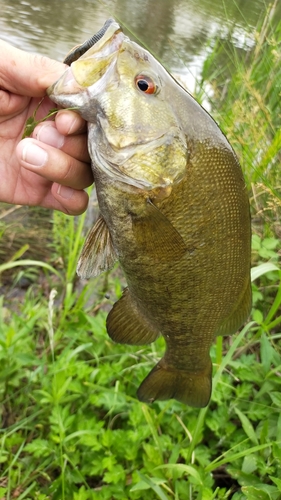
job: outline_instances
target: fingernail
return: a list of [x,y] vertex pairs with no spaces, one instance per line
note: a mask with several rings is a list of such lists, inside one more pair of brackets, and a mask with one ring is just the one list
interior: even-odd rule
[[46,151],[42,149],[38,146],[37,145],[28,143],[24,147],[22,153],[22,160],[31,165],[39,167],[44,166],[48,159],[48,155]]
[[57,148],[61,148],[63,145],[65,141],[65,136],[59,133],[56,128],[50,125],[44,125],[46,126],[41,126],[37,132],[36,135],[37,140],[41,140],[40,141]]
[[[57,115],[56,120],[59,119],[60,127],[66,131],[67,131],[67,135],[71,135],[72,131],[74,130],[76,134],[84,130],[84,125],[81,125],[81,118],[76,114],[73,112],[66,111],[61,109]],[[76,127],[78,123],[81,127]]]
[[70,199],[72,196],[74,192],[74,189],[67,187],[68,186],[59,185],[57,190],[57,194],[61,196],[62,198],[66,199]]

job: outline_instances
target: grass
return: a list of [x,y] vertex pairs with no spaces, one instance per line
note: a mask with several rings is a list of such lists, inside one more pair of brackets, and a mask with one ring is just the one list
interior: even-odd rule
[[252,198],[253,223],[256,230],[267,230],[270,225],[280,237],[280,212],[281,200],[280,196],[281,174],[280,168],[281,156],[281,128],[280,105],[281,81],[281,23],[276,21],[274,17],[279,0],[275,0],[272,5],[267,11],[263,20],[252,35],[253,46],[251,50],[246,46],[237,48],[233,45],[230,34],[218,37],[210,43],[209,53],[204,64],[201,81],[197,84],[196,92],[199,99],[203,97],[206,83],[211,87],[211,94],[212,114],[225,133],[239,157]]
[[[122,285],[117,269],[81,285],[76,279],[75,268],[82,241],[84,217],[77,219],[56,213],[53,220],[51,258],[46,262],[36,258],[24,259],[27,248],[23,245],[16,248],[8,262],[0,262],[0,278],[13,269],[13,285],[4,285],[0,303],[0,390],[1,394],[0,467],[0,499],[107,500],[129,499],[196,500],[226,499],[241,500],[281,500],[281,351],[280,347],[281,299],[279,196],[280,160],[278,99],[279,95],[281,25],[272,28],[270,12],[256,34],[254,49],[239,53],[225,38],[215,41],[205,62],[202,81],[198,83],[198,96],[207,85],[213,89],[214,114],[240,156],[251,196],[254,229],[252,250],[253,308],[251,321],[233,338],[218,339],[211,351],[214,369],[212,398],[208,407],[201,410],[193,409],[174,401],[160,402],[147,406],[136,399],[136,388],[164,350],[163,339],[145,348],[114,345],[105,332],[105,317],[111,305],[121,293]],[[27,274],[30,284],[18,300],[14,286]],[[1,239],[9,231],[1,218]]]

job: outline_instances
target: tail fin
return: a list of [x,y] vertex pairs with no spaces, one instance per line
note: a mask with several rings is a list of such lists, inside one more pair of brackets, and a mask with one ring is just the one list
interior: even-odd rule
[[139,387],[137,394],[140,401],[150,403],[156,400],[167,400],[173,398],[189,406],[201,408],[207,406],[211,395],[212,385],[212,364],[210,359],[205,371],[195,372],[179,370],[167,365],[163,357],[159,363],[155,366]]

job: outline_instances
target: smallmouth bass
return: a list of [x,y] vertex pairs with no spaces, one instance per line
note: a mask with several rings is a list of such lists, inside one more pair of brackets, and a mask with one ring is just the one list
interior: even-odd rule
[[203,407],[209,403],[212,381],[212,366],[209,351],[216,335],[232,335],[248,317],[251,307],[250,262],[250,244],[251,236],[249,202],[241,169],[235,154],[224,135],[209,114],[180,86],[151,54],[126,36],[115,21],[111,19],[99,40],[78,59],[74,58],[70,68],[48,91],[50,98],[62,107],[75,107],[88,123],[88,143],[101,215],[87,237],[76,271],[83,278],[95,276],[112,267],[117,259],[120,263],[128,284],[120,300],[115,303],[107,318],[107,332],[115,342],[138,345],[151,343],[161,334],[167,343],[165,355],[146,377],[138,390],[139,400],[149,402],[174,398],[190,406]]

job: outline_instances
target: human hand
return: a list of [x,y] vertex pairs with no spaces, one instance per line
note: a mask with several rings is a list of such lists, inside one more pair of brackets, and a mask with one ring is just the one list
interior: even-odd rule
[[[87,148],[86,123],[78,114],[72,111],[61,110],[57,114],[54,121],[46,121],[38,125],[33,132],[31,138],[21,139],[24,129],[26,120],[32,115],[40,100],[45,95],[47,87],[59,78],[66,68],[64,64],[45,57],[24,52],[0,40],[0,201],[10,203],[24,205],[38,205],[59,210],[69,214],[76,215],[81,213],[86,209],[88,202],[88,194],[82,190],[92,184],[93,180]],[[36,115],[36,120],[42,119],[54,105],[47,96],[42,103]]]

